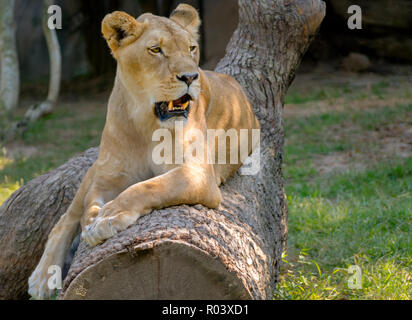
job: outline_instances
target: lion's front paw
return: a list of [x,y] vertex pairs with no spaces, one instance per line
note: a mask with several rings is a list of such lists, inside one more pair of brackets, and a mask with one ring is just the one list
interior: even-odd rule
[[116,202],[112,201],[105,205],[101,210],[98,215],[91,224],[85,227],[82,233],[82,238],[92,247],[97,245],[101,243],[105,240],[113,236],[119,232],[124,230],[132,224],[138,219],[140,215],[132,213],[128,211],[122,211],[116,204]]
[[113,225],[114,218],[104,218],[98,217],[93,220],[92,224],[85,227],[82,233],[82,238],[88,245],[92,247],[97,245],[116,234],[118,232]]
[[29,288],[28,292],[34,299],[39,300],[50,299],[53,295],[55,290],[49,289],[48,282],[49,275],[48,272],[48,268],[46,268],[40,263],[30,277],[28,281]]

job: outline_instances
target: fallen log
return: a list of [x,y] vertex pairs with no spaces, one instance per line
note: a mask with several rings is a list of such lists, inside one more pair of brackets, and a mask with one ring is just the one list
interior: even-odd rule
[[[216,211],[199,205],[172,207],[156,211],[138,220],[136,224],[96,247],[92,248],[81,242],[59,295],[60,299],[271,299],[279,276],[281,257],[287,239],[287,210],[281,170],[284,134],[283,130],[282,113],[285,94],[294,77],[297,68],[312,39],[316,33],[325,14],[325,6],[322,0],[239,0],[239,24],[228,46],[226,55],[215,70],[234,76],[244,88],[259,119],[262,127],[260,154],[260,170],[256,175],[242,176],[238,173],[221,187],[223,202]],[[65,189],[68,184],[74,189],[96,156],[97,150],[94,149],[51,173],[46,178],[40,177],[18,190],[0,209],[0,220],[6,231],[0,228],[0,298],[22,298],[28,286],[23,285],[39,260],[48,233],[66,208],[74,193],[66,194]],[[79,164],[83,169],[70,172],[70,166],[77,168]],[[31,249],[19,250],[18,243]],[[41,190],[50,189],[47,197]]]

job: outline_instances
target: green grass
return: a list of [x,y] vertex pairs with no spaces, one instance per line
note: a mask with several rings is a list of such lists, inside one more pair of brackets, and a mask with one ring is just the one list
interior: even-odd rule
[[[370,89],[360,88],[354,88],[347,84],[326,86],[320,89],[314,89],[308,85],[309,89],[306,90],[291,88],[285,100],[285,104],[304,104],[308,102],[313,102],[326,100],[332,103],[336,99],[344,97],[347,99],[367,99],[373,96],[383,99],[388,90],[386,89],[390,88],[390,84],[386,81],[380,81],[370,85]],[[411,92],[407,90],[404,95],[410,97]]]
[[[293,90],[287,95],[285,104],[300,104],[312,101],[327,100],[335,99],[341,97],[346,94],[350,93],[352,90],[347,85],[342,87],[333,87],[316,90],[310,93],[302,93],[298,91]],[[381,87],[377,88],[378,89]]]
[[[289,210],[289,244],[283,258],[281,281],[274,295],[275,299],[412,299],[412,158],[402,159],[396,155],[364,163],[362,169],[348,168],[344,171],[325,174],[319,174],[314,160],[326,155],[358,149],[363,153],[373,150],[373,142],[363,141],[359,138],[369,131],[377,131],[384,127],[394,123],[403,123],[412,127],[412,104],[397,107],[336,112],[332,111],[316,115],[288,118],[285,122],[287,140],[285,148],[284,172],[286,180],[286,191]],[[359,265],[362,273],[362,289],[349,289],[348,282],[350,276],[348,269],[351,265]],[[376,94],[386,87],[383,83],[376,87]]]
[[0,205],[20,186],[38,176],[65,163],[68,159],[84,151],[88,148],[99,145],[99,141],[105,118],[105,107],[103,103],[96,113],[97,107],[89,103],[85,104],[93,106],[86,111],[84,109],[84,104],[79,107],[74,107],[75,103],[62,103],[53,114],[37,121],[24,135],[25,136],[18,142],[25,146],[34,146],[39,150],[33,156],[25,156],[24,151],[11,159],[7,154],[7,147],[0,151]]
[[389,87],[389,83],[385,81],[381,81],[373,85],[371,88],[372,93],[381,99],[383,98],[383,94],[388,87]]
[[[408,104],[390,108],[388,107],[374,109],[358,110],[349,109],[345,112],[331,111],[324,113],[314,115],[298,117],[292,117],[285,120],[285,127],[287,142],[285,148],[288,164],[293,164],[304,161],[308,162],[312,159],[319,155],[326,155],[335,152],[354,150],[360,150],[373,147],[372,145],[363,145],[363,141],[359,139],[366,131],[378,131],[393,123],[397,123],[401,122],[412,126],[412,104]],[[285,171],[296,170],[296,167],[290,166],[286,166]],[[308,166],[302,166],[297,169],[302,170],[302,167],[308,170]]]

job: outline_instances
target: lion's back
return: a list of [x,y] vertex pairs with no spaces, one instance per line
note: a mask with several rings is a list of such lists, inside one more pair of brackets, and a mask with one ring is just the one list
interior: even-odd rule
[[208,128],[219,129],[224,129],[228,130],[232,128],[241,129],[259,129],[260,127],[259,123],[254,113],[250,103],[242,87],[232,76],[211,71],[204,71],[204,73],[207,78],[209,86],[210,96],[209,110],[207,120]]
[[[208,83],[210,98],[209,106],[206,117],[207,125],[208,129],[223,129],[227,134],[231,129],[235,129],[238,133],[238,137],[240,137],[240,129],[249,129],[249,138],[248,145],[249,155],[252,151],[252,129],[260,129],[260,125],[246,96],[240,84],[231,76],[210,71],[205,71]],[[216,157],[214,166],[216,179],[218,185],[234,174],[241,166],[241,162],[234,164],[218,164]],[[226,152],[226,162],[231,156],[232,150],[225,148]],[[218,141],[215,141],[215,156],[218,157]],[[238,152],[239,160],[243,161],[240,157],[241,156]]]

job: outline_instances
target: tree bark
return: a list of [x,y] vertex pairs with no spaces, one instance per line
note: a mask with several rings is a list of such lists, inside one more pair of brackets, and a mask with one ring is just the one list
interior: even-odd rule
[[11,113],[17,106],[18,102],[20,82],[19,73],[19,66],[16,45],[15,34],[14,11],[14,0],[0,0],[0,131],[5,127]]
[[88,169],[97,158],[98,149],[94,148],[71,160],[59,168],[41,176],[29,182],[14,193],[0,208],[0,299],[23,299],[29,297],[27,293],[28,287],[27,283],[28,279],[41,257],[45,243],[51,230],[68,207],[73,199],[83,177]]
[[50,68],[49,87],[47,99],[41,103],[37,103],[29,107],[22,120],[12,124],[5,134],[4,139],[6,142],[12,140],[17,136],[21,136],[29,127],[32,124],[38,119],[53,112],[59,96],[60,88],[62,63],[61,52],[56,30],[49,28],[48,23],[49,16],[48,11],[49,7],[54,4],[54,0],[43,0],[42,26],[43,32],[45,36],[49,54],[50,64]]
[[[59,296],[62,299],[271,299],[280,271],[281,254],[285,247],[287,234],[287,212],[281,170],[284,134],[282,120],[282,112],[284,97],[302,57],[316,32],[325,14],[325,7],[322,0],[239,0],[240,22],[227,48],[227,54],[217,67],[217,71],[233,75],[243,86],[262,125],[262,138],[260,151],[261,169],[256,176],[241,176],[237,174],[221,187],[223,202],[217,210],[211,210],[200,205],[192,206],[186,205],[157,210],[138,220],[136,224],[96,247],[90,249],[83,241],[79,246]],[[23,283],[34,268],[52,226],[66,209],[73,193],[65,193],[66,186],[77,187],[87,168],[94,161],[97,151],[92,150],[45,177],[41,177],[18,190],[0,209],[1,223],[16,226],[5,233],[0,227],[0,288],[7,288],[0,297],[16,297],[23,294],[26,288]],[[15,268],[24,269],[17,274],[12,272],[11,259]],[[20,288],[11,289],[19,280]],[[32,258],[28,259],[28,252],[32,253]],[[19,245],[30,249],[21,250]],[[67,201],[62,201],[62,193]],[[3,277],[4,270],[9,272]]]

